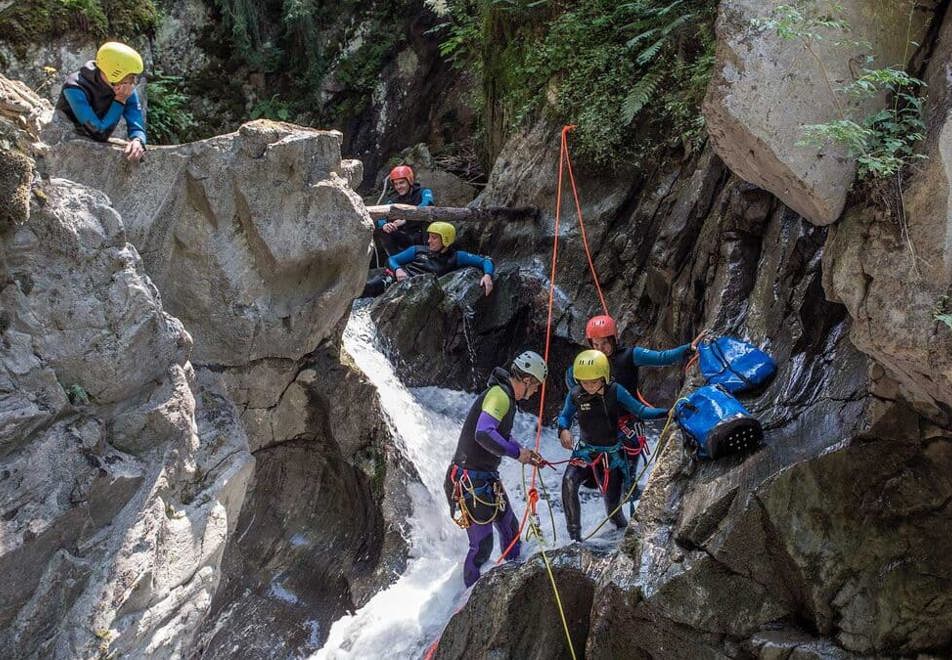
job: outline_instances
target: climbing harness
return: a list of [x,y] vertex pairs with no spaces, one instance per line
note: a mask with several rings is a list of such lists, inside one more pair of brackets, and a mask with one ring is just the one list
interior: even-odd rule
[[[454,522],[462,529],[468,529],[472,524],[481,525],[491,524],[506,508],[506,501],[498,473],[464,469],[454,464],[451,472],[450,479],[453,484],[453,499],[459,510],[459,515],[453,518]],[[487,519],[481,520],[476,517],[473,512],[479,504],[492,509],[492,515]],[[473,479],[482,482],[480,486],[474,486]]]

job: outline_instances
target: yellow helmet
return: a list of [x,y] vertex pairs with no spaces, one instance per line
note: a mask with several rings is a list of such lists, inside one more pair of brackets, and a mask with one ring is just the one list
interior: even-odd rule
[[573,365],[573,374],[576,380],[595,380],[602,377],[607,383],[610,378],[610,364],[607,356],[600,351],[592,349],[581,352],[576,358]]
[[455,227],[451,223],[440,221],[431,223],[426,230],[429,233],[434,233],[440,236],[444,247],[448,247],[455,241],[456,235]]
[[107,42],[102,45],[97,52],[95,62],[97,67],[105,76],[108,81],[113,84],[117,83],[130,74],[141,74],[144,68],[142,59],[138,52],[125,44],[117,42]]

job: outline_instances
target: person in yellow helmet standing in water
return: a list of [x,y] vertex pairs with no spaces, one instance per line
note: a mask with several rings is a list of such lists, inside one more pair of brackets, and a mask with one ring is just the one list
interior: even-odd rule
[[145,121],[135,86],[144,68],[142,59],[137,51],[125,44],[116,42],[107,42],[100,47],[95,58],[67,77],[56,106],[57,111],[69,119],[80,133],[96,141],[105,142],[109,140],[121,120],[125,119],[128,138],[125,153],[126,158],[134,163],[140,161],[145,153],[146,136]]
[[[627,520],[621,508],[622,486],[629,478],[629,462],[617,433],[618,418],[627,413],[641,419],[661,418],[669,414],[667,409],[649,407],[639,402],[620,384],[612,380],[609,358],[602,352],[594,349],[579,352],[572,367],[576,385],[568,393],[558,420],[560,443],[567,449],[574,449],[562,481],[562,499],[569,536],[579,542],[581,537],[579,487],[583,485],[599,488],[602,493],[606,512],[614,525],[620,529],[627,526]],[[576,446],[570,429],[576,417],[579,425],[580,438]]]
[[369,278],[360,297],[375,297],[380,295],[393,283],[417,275],[432,273],[439,277],[456,270],[471,266],[482,269],[483,275],[479,283],[487,296],[493,291],[494,264],[491,259],[459,250],[453,247],[456,237],[455,227],[450,223],[438,221],[430,224],[427,228],[427,245],[414,245],[389,258],[387,271]]

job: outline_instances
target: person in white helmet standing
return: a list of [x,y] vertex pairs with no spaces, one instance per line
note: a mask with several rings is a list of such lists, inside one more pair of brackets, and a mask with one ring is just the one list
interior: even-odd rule
[[495,527],[503,550],[514,542],[506,560],[518,559],[520,547],[517,539],[519,524],[499,477],[498,469],[503,457],[509,457],[525,464],[543,465],[544,461],[537,453],[521,446],[511,436],[517,401],[531,398],[542,385],[548,373],[547,365],[541,356],[530,350],[515,357],[508,371],[498,366],[491,375],[485,390],[477,397],[464,422],[453,459],[447,471],[444,486],[452,515],[459,526],[466,530],[469,540],[469,547],[463,566],[464,582],[468,588],[480,577],[480,569],[492,553]]

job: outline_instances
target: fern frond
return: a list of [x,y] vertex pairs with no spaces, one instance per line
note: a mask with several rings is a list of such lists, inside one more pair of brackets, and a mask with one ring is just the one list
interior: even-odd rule
[[621,111],[623,124],[628,126],[654,96],[663,75],[659,69],[652,69],[641,78],[632,88],[627,95],[623,103]]
[[639,54],[636,59],[638,65],[643,66],[647,65],[656,57],[658,53],[668,40],[663,36]]
[[656,27],[642,32],[629,40],[626,44],[628,48],[632,48],[642,42],[660,33],[660,28]]
[[689,12],[691,13],[684,14],[680,16],[666,25],[663,30],[663,33],[666,37],[683,25],[694,20],[696,16],[696,12]]

